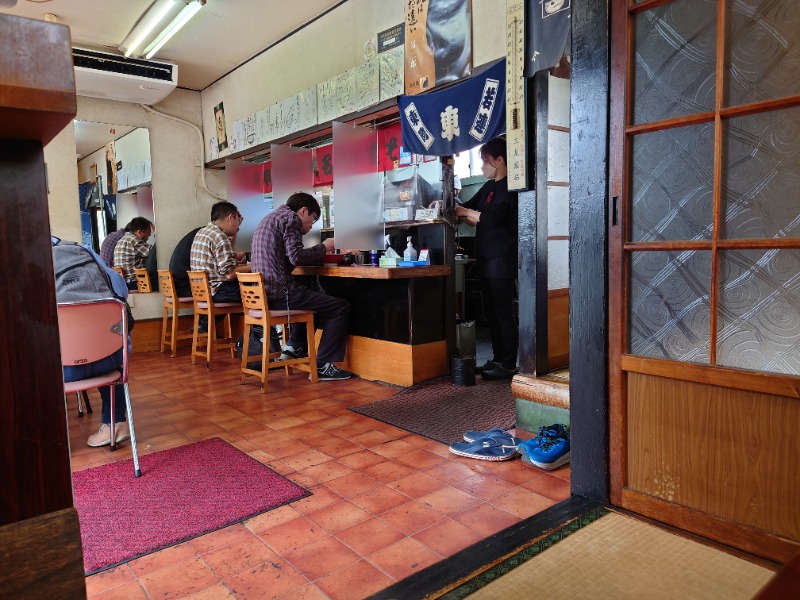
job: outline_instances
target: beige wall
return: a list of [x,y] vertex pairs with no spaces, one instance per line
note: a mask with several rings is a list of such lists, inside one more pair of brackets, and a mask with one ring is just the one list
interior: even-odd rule
[[[226,125],[230,137],[233,122],[326,80],[364,62],[363,50],[365,42],[375,38],[378,32],[404,22],[404,3],[400,0],[349,0],[291,37],[253,59],[221,80],[201,92],[203,111],[202,117],[205,136],[204,148],[207,154],[210,138],[216,136],[213,108],[220,103],[224,103]],[[501,0],[472,0],[473,14],[473,66],[481,66],[505,55],[505,2]],[[230,151],[224,150],[219,157],[225,157]]]

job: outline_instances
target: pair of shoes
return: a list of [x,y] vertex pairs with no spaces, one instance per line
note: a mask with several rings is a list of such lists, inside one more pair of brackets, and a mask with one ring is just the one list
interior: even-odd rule
[[547,470],[553,470],[565,464],[570,462],[570,439],[569,430],[560,423],[546,427],[541,427],[537,436],[520,444],[518,449],[525,464]]
[[291,346],[286,346],[283,350],[278,360],[286,360],[302,358],[308,355],[306,348],[301,348],[295,349]]
[[486,431],[468,431],[464,433],[463,438],[466,442],[474,442],[480,439],[502,437],[511,437],[518,444],[522,442],[522,439],[514,437],[504,429],[500,428],[494,428]]
[[508,369],[499,364],[495,364],[491,369],[486,370],[481,373],[484,380],[498,380],[511,379],[517,373],[516,369]]
[[492,369],[500,363],[492,360],[487,360],[483,365],[474,367],[474,372],[477,374],[481,374]]
[[490,461],[505,461],[513,458],[517,450],[517,445],[521,440],[509,435],[503,436],[487,437],[476,440],[472,442],[457,442],[450,444],[449,448],[450,452],[459,456]]
[[329,381],[346,380],[352,378],[354,374],[352,372],[342,369],[331,363],[327,363],[323,366],[317,368],[318,381]]
[[[110,425],[103,423],[95,434],[91,435],[87,440],[87,445],[91,447],[100,447],[110,445]],[[116,439],[115,444],[126,440],[130,438],[129,426],[128,426],[127,422],[118,422],[115,427]]]

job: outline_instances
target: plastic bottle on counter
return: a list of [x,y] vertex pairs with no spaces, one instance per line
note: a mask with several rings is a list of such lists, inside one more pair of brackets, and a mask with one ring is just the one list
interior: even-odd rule
[[416,250],[412,244],[412,239],[409,235],[407,238],[407,246],[404,251],[403,256],[403,261],[416,261],[418,256]]

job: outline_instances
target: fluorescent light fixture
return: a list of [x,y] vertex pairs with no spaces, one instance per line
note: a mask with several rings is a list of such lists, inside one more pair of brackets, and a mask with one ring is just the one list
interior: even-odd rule
[[149,59],[174,35],[203,7],[204,2],[200,0],[193,0],[187,4],[173,20],[145,49],[145,58]]
[[176,0],[157,0],[143,16],[133,29],[123,41],[119,48],[124,51],[124,56],[129,57],[134,53],[155,28],[173,8]]

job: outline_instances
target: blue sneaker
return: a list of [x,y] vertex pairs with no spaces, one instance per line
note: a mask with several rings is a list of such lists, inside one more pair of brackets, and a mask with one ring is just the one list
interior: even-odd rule
[[536,437],[519,445],[518,450],[525,464],[548,470],[554,470],[570,461],[570,442],[568,430],[562,425],[558,424],[547,427],[541,427]]

